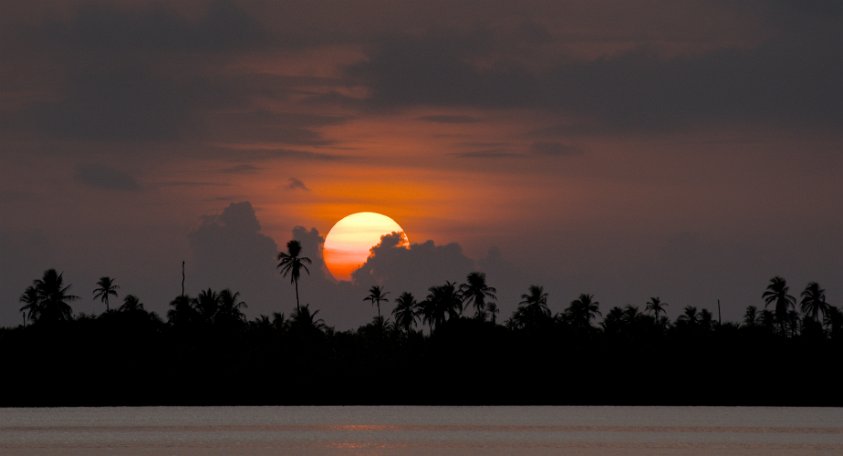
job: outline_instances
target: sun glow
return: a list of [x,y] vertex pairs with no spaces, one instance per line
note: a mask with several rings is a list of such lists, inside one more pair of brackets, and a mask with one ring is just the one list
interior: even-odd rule
[[353,272],[365,263],[370,254],[371,248],[378,244],[383,236],[395,232],[404,233],[404,245],[410,245],[402,227],[390,217],[374,212],[360,212],[346,216],[335,224],[328,233],[325,239],[323,250],[323,256],[326,266],[336,280],[350,280]]

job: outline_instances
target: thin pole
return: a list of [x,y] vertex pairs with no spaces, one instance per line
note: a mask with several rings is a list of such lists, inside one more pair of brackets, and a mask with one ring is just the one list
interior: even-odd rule
[[718,321],[721,326],[722,324],[722,320],[721,311],[720,300],[718,297],[717,301],[718,311]]
[[181,284],[181,297],[185,295],[184,285],[185,287],[185,262],[183,259],[181,266],[182,277]]

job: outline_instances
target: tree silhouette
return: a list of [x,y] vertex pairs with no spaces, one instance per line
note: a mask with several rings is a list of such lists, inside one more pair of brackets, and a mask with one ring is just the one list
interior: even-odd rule
[[424,322],[430,325],[432,332],[441,326],[448,319],[453,319],[458,318],[462,310],[462,301],[457,290],[455,283],[448,281],[444,285],[429,287],[429,292],[425,300],[420,303],[420,313]]
[[306,264],[311,264],[311,258],[300,256],[302,248],[300,242],[296,240],[292,240],[287,243],[287,252],[279,252],[277,257],[278,261],[277,267],[280,271],[283,277],[291,276],[291,283],[295,285],[296,301],[296,309],[300,308],[299,299],[298,282],[302,269],[309,275],[309,270]]
[[755,327],[758,323],[759,316],[758,315],[758,310],[756,306],[749,305],[746,309],[743,320],[743,324],[748,327]]
[[124,297],[123,302],[119,309],[120,312],[134,312],[143,311],[144,309],[143,304],[136,295],[129,294]]
[[377,315],[379,319],[381,317],[380,304],[382,302],[387,302],[390,300],[386,297],[389,293],[383,291],[382,287],[378,286],[372,286],[369,290],[369,295],[362,300],[365,301],[370,301],[373,305],[377,307]]
[[771,280],[762,296],[766,307],[774,303],[775,312],[775,316],[778,321],[782,335],[785,335],[785,325],[788,320],[788,311],[796,304],[796,298],[788,293],[789,289],[785,279],[779,276],[775,276]]
[[194,305],[194,300],[186,295],[179,295],[170,302],[171,309],[167,313],[168,320],[170,324],[176,327],[184,327],[191,326],[199,322],[200,318],[200,314]]
[[548,295],[541,286],[531,285],[526,294],[522,294],[518,307],[510,320],[510,326],[518,329],[539,328],[547,326],[551,320],[551,313],[547,303]]
[[403,292],[395,301],[396,305],[392,312],[393,317],[397,326],[403,329],[408,335],[417,319],[417,303],[414,296],[408,292]]
[[97,281],[97,287],[93,291],[93,298],[98,299],[105,304],[107,313],[109,310],[109,300],[110,296],[118,297],[117,289],[120,287],[112,277],[104,276]]
[[37,320],[39,315],[39,294],[37,288],[33,285],[26,288],[26,289],[19,299],[19,301],[25,305],[20,308],[20,311],[24,313],[26,319],[33,322]]
[[38,321],[46,321],[50,322],[59,321],[63,321],[72,319],[72,309],[68,303],[75,300],[79,297],[68,293],[71,285],[64,286],[62,273],[58,273],[55,269],[50,269],[44,272],[42,279],[36,280],[34,285],[38,294],[38,310],[37,315]]
[[801,295],[801,311],[815,321],[820,322],[820,313],[824,316],[827,314],[829,305],[826,301],[825,290],[821,288],[817,282],[810,282],[802,292]]
[[659,297],[651,297],[645,305],[645,310],[652,312],[657,322],[660,321],[659,316],[665,312],[665,308],[669,305],[667,303],[662,301]]
[[596,316],[601,315],[599,308],[599,302],[595,301],[593,295],[589,294],[581,294],[577,299],[573,300],[565,311],[565,317],[575,328],[583,330],[592,329],[591,322]]
[[485,301],[488,299],[494,301],[496,298],[496,289],[487,285],[485,273],[479,272],[471,272],[466,279],[466,283],[460,284],[459,291],[464,305],[473,305],[475,308],[475,317],[485,321],[485,311],[488,303]]
[[319,310],[311,311],[308,304],[297,308],[293,313],[291,318],[290,327],[293,332],[300,335],[313,335],[320,334],[327,328],[323,320],[317,317]]
[[490,302],[486,304],[487,311],[491,316],[491,323],[493,324],[497,324],[497,316],[499,312],[498,304],[494,302]]
[[700,315],[697,308],[694,306],[687,306],[683,309],[683,313],[677,318],[677,323],[683,326],[697,326],[700,321]]
[[214,317],[214,323],[232,326],[245,322],[246,318],[241,309],[249,307],[246,303],[240,299],[240,293],[232,291],[226,288],[221,291],[218,296],[218,304],[217,311]]

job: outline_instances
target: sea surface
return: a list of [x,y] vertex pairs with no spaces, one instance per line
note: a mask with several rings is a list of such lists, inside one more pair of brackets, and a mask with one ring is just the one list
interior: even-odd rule
[[354,407],[157,407],[0,409],[0,455],[410,455],[843,455],[843,408],[623,407]]

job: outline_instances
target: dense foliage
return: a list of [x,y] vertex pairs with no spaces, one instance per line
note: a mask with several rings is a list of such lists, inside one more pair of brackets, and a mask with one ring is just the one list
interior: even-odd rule
[[687,306],[673,322],[664,316],[669,304],[654,296],[641,306],[614,307],[603,312],[594,295],[581,294],[559,313],[553,314],[542,286],[530,286],[513,315],[499,323],[495,289],[487,285],[483,273],[471,273],[463,284],[449,282],[431,287],[421,300],[406,292],[390,300],[389,291],[374,286],[361,301],[368,301],[378,310],[371,323],[351,331],[336,331],[319,318],[319,310],[299,305],[289,316],[278,313],[248,321],[242,311],[246,305],[235,291],[206,289],[194,297],[176,296],[165,319],[145,309],[137,295],[125,295],[119,308],[108,307],[108,300],[120,296],[115,278],[102,277],[92,295],[108,309],[98,316],[72,314],[71,304],[76,298],[60,273],[51,269],[24,291],[21,300],[26,325],[0,330],[0,355],[4,368],[0,380],[0,405],[265,404],[725,404],[843,405],[842,376],[837,367],[843,353],[843,318],[839,310],[827,302],[823,288],[810,282],[798,299],[791,295],[785,279],[776,276],[758,298],[763,307],[748,306],[743,322],[720,322],[709,311]]

